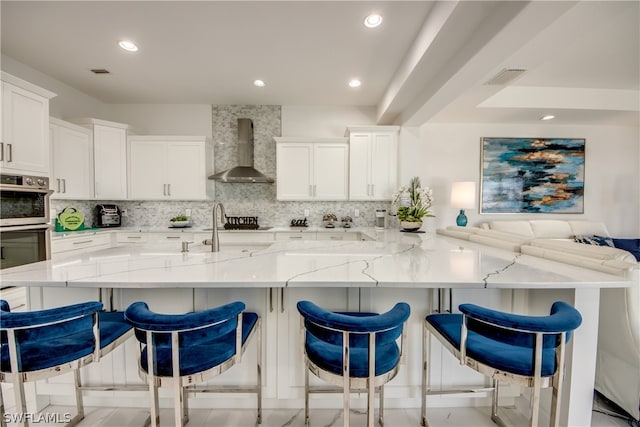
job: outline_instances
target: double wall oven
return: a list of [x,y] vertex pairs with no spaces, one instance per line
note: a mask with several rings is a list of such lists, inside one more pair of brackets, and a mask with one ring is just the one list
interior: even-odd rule
[[51,237],[50,214],[50,196],[52,192],[49,188],[49,178],[36,176],[0,174],[0,268],[2,269],[45,260],[50,258],[50,241]]

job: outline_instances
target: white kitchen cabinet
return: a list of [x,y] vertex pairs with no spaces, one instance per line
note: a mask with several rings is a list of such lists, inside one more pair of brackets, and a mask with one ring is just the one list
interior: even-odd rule
[[72,122],[87,128],[92,132],[93,140],[94,168],[94,194],[96,199],[111,200],[122,200],[127,198],[127,155],[126,144],[128,125],[91,118],[68,119]]
[[0,144],[0,164],[4,172],[49,176],[50,163],[49,158],[49,99],[57,95],[37,86],[3,72],[2,77],[2,140]]
[[349,155],[347,142],[346,138],[274,138],[276,142],[277,200],[348,200],[348,179]]
[[55,118],[50,118],[49,132],[50,130],[51,164],[50,187],[54,192],[51,197],[55,199],[93,199],[93,156],[91,132],[87,129]]
[[131,136],[129,140],[129,198],[134,199],[173,200],[202,200],[213,198],[213,182],[207,178],[213,171],[213,148],[207,137],[193,136]]
[[80,232],[76,235],[67,235],[61,238],[52,239],[51,246],[51,251],[52,259],[60,259],[79,254],[109,248],[112,244],[112,233],[104,232]]
[[398,126],[375,126],[373,127],[347,127],[347,134],[349,138],[349,200],[390,200],[397,189],[398,159]]

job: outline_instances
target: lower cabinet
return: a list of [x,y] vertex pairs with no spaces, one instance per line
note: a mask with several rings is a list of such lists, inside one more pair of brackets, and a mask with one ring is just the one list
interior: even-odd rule
[[77,235],[67,235],[61,238],[53,239],[51,243],[51,256],[55,259],[60,259],[76,255],[87,252],[110,248],[112,244],[112,233],[104,233],[90,232]]

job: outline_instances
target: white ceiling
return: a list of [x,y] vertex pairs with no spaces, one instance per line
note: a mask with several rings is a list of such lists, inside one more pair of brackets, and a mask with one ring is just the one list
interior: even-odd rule
[[[413,125],[435,122],[535,123],[542,114],[556,114],[555,123],[640,125],[640,1],[512,1],[385,1],[190,1],[5,1],[0,2],[2,53],[106,103],[338,105],[376,106],[379,124],[395,123]],[[522,68],[528,71],[508,85],[490,86],[484,83],[504,68]],[[371,12],[381,13],[385,19],[379,28],[366,30],[361,21]],[[116,46],[119,39],[131,39],[141,47],[138,53],[127,53]],[[359,89],[348,88],[348,81],[357,77],[364,82]],[[94,75],[91,68],[108,68],[110,75]],[[263,88],[253,87],[252,80],[260,78],[268,84]]]

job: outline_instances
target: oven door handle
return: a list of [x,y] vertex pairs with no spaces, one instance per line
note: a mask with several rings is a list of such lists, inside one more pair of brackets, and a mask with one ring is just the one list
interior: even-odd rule
[[0,227],[0,232],[11,231],[24,231],[33,230],[48,229],[53,230],[54,226],[49,224],[36,224],[32,225],[24,225],[6,226]]
[[31,188],[19,185],[7,184],[0,184],[0,191],[15,191],[33,193],[40,193],[46,195],[51,195],[55,190],[40,188]]

